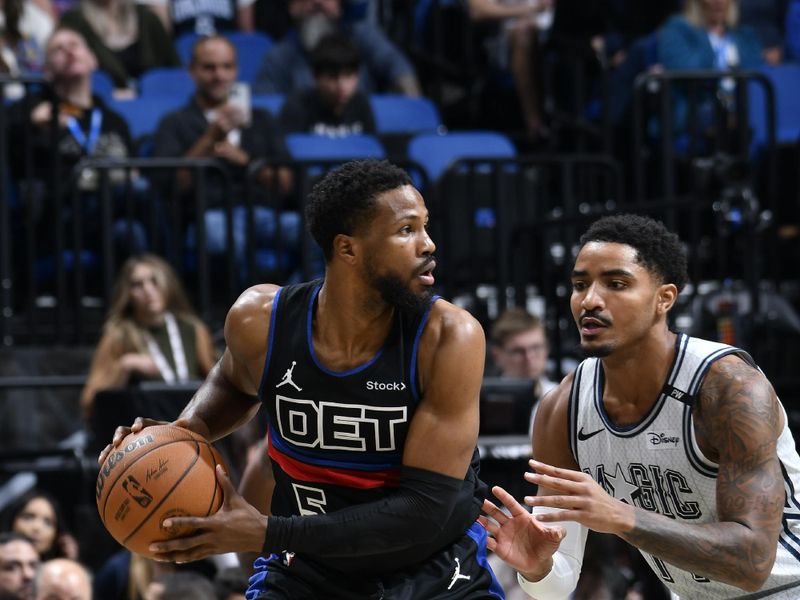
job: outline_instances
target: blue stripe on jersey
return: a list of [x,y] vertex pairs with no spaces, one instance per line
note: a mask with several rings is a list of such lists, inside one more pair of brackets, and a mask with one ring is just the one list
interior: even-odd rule
[[790,527],[788,520],[785,517],[782,521],[782,531],[779,538],[779,541],[782,546],[800,562],[800,550],[798,550],[798,546],[800,543],[797,536],[792,533]]
[[249,578],[249,586],[245,594],[246,600],[255,600],[264,589],[264,585],[267,575],[269,562],[273,561],[280,560],[279,556],[273,553],[268,558],[258,557],[253,564],[253,570],[254,574]]
[[411,356],[410,375],[410,389],[415,400],[418,402],[420,401],[420,391],[417,385],[417,378],[416,373],[418,348],[421,336],[428,319],[434,303],[442,296],[434,295],[430,304],[421,319],[414,339]]
[[693,443],[692,444],[693,436],[691,424],[692,412],[692,407],[688,404],[684,406],[682,429],[683,431],[683,443],[686,454],[692,467],[702,475],[707,477],[714,478],[718,476],[718,469],[697,453]]
[[467,529],[466,533],[475,543],[477,547],[476,555],[478,564],[490,573],[492,582],[489,587],[488,593],[495,596],[501,600],[505,599],[504,591],[495,576],[487,560],[486,545],[487,534],[485,529],[479,523],[475,522]]
[[317,367],[326,374],[336,377],[343,377],[355,374],[366,369],[379,359],[384,350],[384,346],[379,350],[374,357],[365,363],[345,371],[332,371],[321,364],[316,355],[314,349],[312,335],[313,309],[315,301],[322,286],[321,282],[314,290],[311,296],[308,308],[307,323],[307,342],[311,358]]
[[290,457],[313,465],[345,469],[368,471],[378,471],[396,467],[401,463],[402,453],[398,452],[392,453],[383,452],[379,454],[371,453],[356,453],[359,459],[358,463],[353,461],[354,452],[336,452],[326,451],[326,459],[320,459],[316,453],[306,452],[285,441],[271,423],[269,425],[270,443],[280,452]]
[[278,311],[279,298],[283,288],[278,288],[273,299],[268,337],[267,352],[261,380],[259,386],[259,393],[263,388],[269,372],[269,367],[273,346],[275,327],[276,329],[276,319]]

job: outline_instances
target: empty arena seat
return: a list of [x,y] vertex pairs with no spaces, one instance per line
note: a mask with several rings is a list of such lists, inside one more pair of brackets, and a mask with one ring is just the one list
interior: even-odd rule
[[384,148],[376,137],[364,134],[339,137],[334,137],[301,133],[294,133],[286,136],[286,146],[292,158],[296,160],[307,161],[329,161],[374,158],[385,158]]
[[517,154],[516,149],[510,139],[501,133],[493,131],[457,131],[444,134],[426,133],[417,134],[410,141],[408,147],[408,158],[424,168],[430,181],[436,181],[443,175],[450,165],[461,159],[500,158],[514,158]]
[[369,99],[375,119],[377,134],[430,132],[435,131],[443,124],[437,108],[430,99],[422,97],[411,97],[399,95],[371,95]]

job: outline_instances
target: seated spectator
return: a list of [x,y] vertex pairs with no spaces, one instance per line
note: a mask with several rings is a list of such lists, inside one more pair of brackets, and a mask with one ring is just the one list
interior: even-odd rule
[[0,73],[11,75],[26,75],[42,73],[44,63],[44,48],[53,30],[54,24],[51,9],[42,6],[31,0],[4,0],[0,14]]
[[313,77],[309,61],[310,53],[321,39],[331,32],[339,31],[347,35],[358,49],[363,60],[359,78],[360,87],[366,94],[392,92],[415,96],[420,95],[420,86],[410,62],[380,29],[365,21],[346,23],[342,21],[342,8],[340,0],[289,0],[289,11],[295,27],[277,44],[272,47],[266,56],[253,89],[259,94],[274,93],[287,94],[313,85]]
[[783,62],[784,50],[784,37],[785,21],[789,0],[740,0],[740,24],[753,28],[763,49],[762,56],[765,63],[775,65]]
[[[126,123],[122,117],[107,106],[99,96],[92,94],[92,75],[97,65],[96,59],[80,34],[69,28],[60,27],[55,30],[46,47],[45,77],[49,83],[43,90],[28,95],[9,109],[7,119],[8,134],[19,146],[19,151],[10,153],[9,164],[13,180],[20,187],[20,196],[29,200],[25,207],[40,236],[39,252],[52,252],[54,227],[66,227],[71,217],[71,203],[65,200],[71,196],[75,184],[82,193],[82,211],[83,248],[95,250],[101,237],[97,191],[99,183],[98,172],[86,168],[73,179],[73,169],[83,158],[124,158],[132,155],[132,140]],[[116,242],[127,243],[128,249],[142,250],[145,246],[144,231],[138,223],[118,221],[114,224]],[[124,172],[109,171],[111,182],[124,182]],[[63,201],[62,212],[56,212],[57,199]],[[67,236],[71,235],[71,227],[67,227]],[[74,243],[66,240],[67,248]],[[28,149],[32,160],[28,163]]]
[[109,74],[119,97],[128,97],[134,94],[137,78],[146,71],[158,67],[177,67],[181,63],[171,39],[159,19],[153,12],[131,0],[80,0],[79,5],[67,11],[61,18],[61,24],[77,31],[84,37],[99,63],[99,68]]
[[322,39],[311,53],[310,60],[314,77],[314,87],[297,91],[290,95],[283,104],[279,119],[283,133],[304,132],[332,136],[340,136],[375,132],[375,123],[369,99],[358,87],[360,58],[354,45],[342,34],[334,33]]
[[217,572],[214,579],[214,584],[217,600],[245,600],[245,593],[249,585],[249,578],[248,574],[244,569],[237,567],[228,567]]
[[539,398],[557,385],[547,377],[548,344],[543,323],[538,317],[532,315],[520,308],[512,308],[503,312],[492,325],[490,333],[492,359],[501,377],[509,377],[531,379],[537,381],[536,397]]
[[201,36],[207,36],[236,31],[251,32],[254,28],[253,4],[256,0],[229,0],[200,2],[193,0],[138,0],[139,4],[146,5],[158,15],[167,31],[177,38],[186,34],[195,34]]
[[658,54],[660,62],[666,70],[695,69],[725,70],[736,67],[746,69],[756,67],[762,63],[761,46],[754,30],[738,23],[738,0],[686,0],[684,13],[670,18],[661,29],[658,36]]
[[[683,14],[671,17],[657,33],[657,51],[660,64],[667,70],[694,70],[727,71],[734,68],[749,69],[762,65],[762,51],[757,36],[751,28],[738,25],[738,0],[686,0]],[[735,81],[730,78],[721,78],[713,90],[704,89],[698,99],[696,123],[703,136],[720,138],[716,144],[721,150],[734,142],[738,134],[735,126],[723,131],[715,126],[722,121],[715,117],[717,108],[726,111],[732,116],[735,111]],[[690,106],[683,87],[679,85],[673,101],[672,130],[679,133],[684,131],[688,123]]]
[[22,534],[10,532],[0,533],[0,597],[8,597],[17,600],[34,600],[34,582],[40,561],[39,556],[30,540]]
[[199,573],[188,571],[180,571],[163,575],[155,584],[151,584],[151,589],[155,592],[151,595],[152,600],[217,600],[214,586],[209,579]]
[[25,536],[32,542],[39,556],[43,560],[58,558],[78,559],[79,553],[79,548],[73,536],[67,532],[60,504],[53,496],[41,490],[31,490],[18,498],[3,511],[3,531],[11,531]]
[[79,562],[67,559],[53,559],[42,564],[36,579],[36,600],[92,600],[91,575]]
[[499,32],[487,40],[490,61],[495,68],[511,72],[528,134],[536,139],[546,132],[543,127],[538,62],[538,30],[549,25],[547,19],[552,19],[553,0],[519,0],[515,1],[491,0],[468,0],[469,16],[474,22],[494,21],[499,23]]
[[203,379],[214,365],[215,355],[208,329],[196,315],[190,304],[174,271],[163,259],[150,253],[128,259],[121,268],[116,282],[102,336],[92,361],[86,384],[81,394],[81,406],[86,419],[90,416],[96,394],[99,390],[124,386],[143,380],[158,380],[173,384]]
[[156,561],[131,552],[127,550],[121,550],[111,556],[97,571],[93,581],[93,594],[95,598],[105,600],[155,600],[154,592],[161,592],[160,584],[155,585],[164,575],[175,571],[176,565],[172,563]]
[[[155,137],[153,155],[160,157],[216,158],[229,174],[230,187],[213,171],[206,178],[206,206],[212,207],[205,214],[207,248],[210,253],[220,255],[227,250],[226,214],[222,208],[226,203],[226,191],[232,195],[237,206],[244,198],[246,177],[251,163],[263,159],[286,160],[287,155],[275,121],[266,110],[239,106],[228,100],[238,73],[236,51],[232,44],[221,35],[199,39],[194,47],[189,70],[197,89],[185,107],[166,116],[159,125]],[[301,231],[299,214],[282,210],[277,218],[274,209],[259,205],[287,193],[292,185],[289,170],[264,166],[255,173],[256,187],[253,214],[256,247],[274,249],[279,228],[284,250],[298,248]],[[233,246],[242,281],[247,279],[245,254],[248,225],[246,207],[238,206],[233,211]],[[181,169],[176,175],[177,188],[186,196],[195,191],[191,173]],[[194,204],[187,199],[185,204],[194,215]]]

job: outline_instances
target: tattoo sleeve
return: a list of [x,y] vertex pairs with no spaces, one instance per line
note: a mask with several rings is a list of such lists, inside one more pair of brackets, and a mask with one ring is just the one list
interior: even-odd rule
[[634,529],[622,535],[629,543],[682,569],[750,591],[759,589],[770,573],[775,557],[785,498],[783,479],[776,449],[782,426],[782,411],[773,389],[762,373],[735,357],[725,357],[714,364],[705,379],[693,417],[698,443],[719,465],[716,493],[718,522],[697,525],[676,522],[660,515],[637,509]]

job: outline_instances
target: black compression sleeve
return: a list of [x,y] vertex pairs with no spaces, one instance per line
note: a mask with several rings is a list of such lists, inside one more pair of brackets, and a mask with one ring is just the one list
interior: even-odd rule
[[452,512],[463,481],[431,471],[409,467],[402,467],[399,487],[380,500],[350,507],[327,514],[268,518],[267,533],[263,549],[264,554],[286,550],[324,557],[355,558],[400,550],[429,541],[442,532]]

